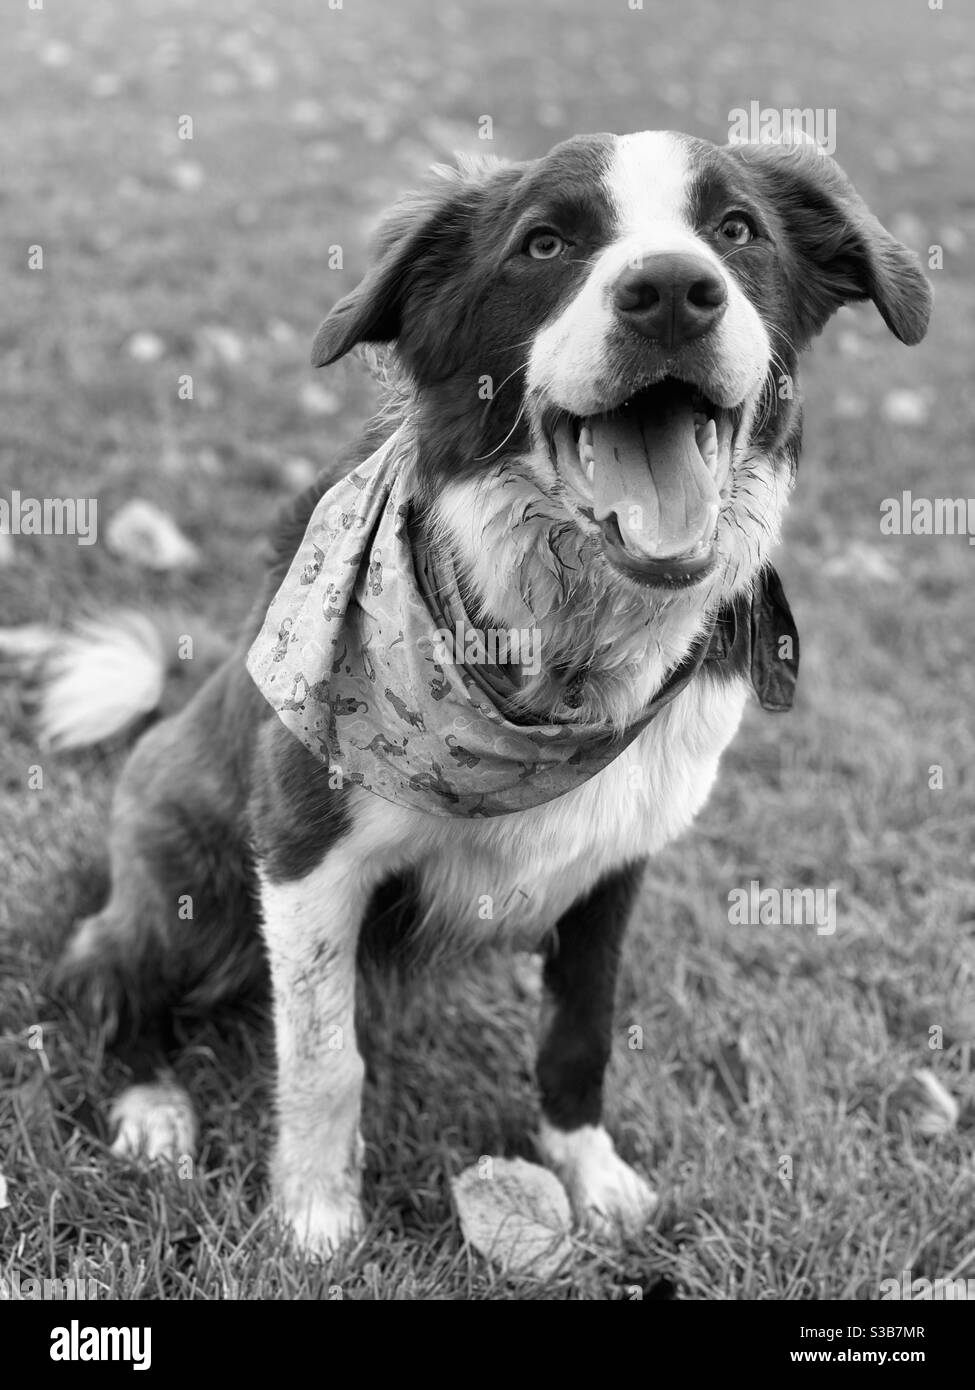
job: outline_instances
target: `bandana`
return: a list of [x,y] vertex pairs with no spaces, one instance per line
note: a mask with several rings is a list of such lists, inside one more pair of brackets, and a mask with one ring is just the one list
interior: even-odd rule
[[[411,469],[398,432],[322,497],[248,656],[247,670],[286,726],[335,777],[334,786],[357,785],[392,802],[440,816],[488,817],[520,811],[555,799],[592,777],[616,758],[699,673],[749,674],[763,708],[777,711],[791,706],[798,666],[798,636],[777,575],[766,568],[749,594],[724,607],[638,717],[620,734],[601,725],[570,722],[529,723],[510,711],[519,687],[503,650],[495,661],[467,617],[455,573],[438,557],[437,571],[411,516]],[[471,660],[470,633],[481,645]]]

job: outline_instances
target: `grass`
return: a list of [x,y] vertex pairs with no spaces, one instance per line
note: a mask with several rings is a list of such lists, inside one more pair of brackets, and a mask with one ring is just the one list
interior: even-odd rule
[[[365,232],[380,208],[450,148],[478,149],[477,118],[491,114],[497,153],[533,155],[572,130],[675,127],[722,140],[730,108],[749,104],[835,107],[839,158],[885,223],[919,250],[945,245],[934,330],[921,350],[901,349],[869,307],[841,311],[806,368],[807,442],[780,565],[804,639],[800,702],[788,719],[751,713],[697,829],[652,864],[621,985],[608,1117],[624,1155],[649,1172],[663,1199],[649,1236],[618,1251],[579,1243],[572,1267],[556,1282],[505,1281],[464,1248],[449,1196],[448,1179],[484,1153],[531,1156],[533,1000],[514,962],[499,956],[466,977],[428,983],[377,1018],[366,1106],[368,1237],[324,1270],[289,1253],[265,1214],[269,1040],[257,1019],[233,1017],[190,1029],[181,1069],[203,1113],[202,1151],[190,1176],[134,1171],[107,1156],[106,1109],[125,1078],[96,1038],[44,999],[44,975],[74,917],[94,906],[101,885],[105,812],[123,750],[59,758],[38,753],[15,683],[0,684],[0,1161],[10,1204],[0,1212],[0,1275],[93,1278],[104,1298],[598,1299],[635,1297],[723,1299],[876,1298],[883,1277],[973,1275],[972,1073],[975,778],[972,553],[962,538],[881,537],[878,516],[885,495],[965,496],[970,476],[973,218],[949,152],[964,148],[971,69],[958,16],[919,5],[822,0],[813,23],[801,2],[728,10],[713,0],[636,11],[572,2],[443,6],[351,0],[339,11],[301,0],[265,7],[243,0],[195,6],[136,0],[124,16],[92,6],[4,13],[4,202],[0,494],[97,496],[101,526],[132,495],[164,504],[204,555],[196,574],[158,576],[71,537],[0,540],[1,623],[60,622],[88,606],[168,604],[229,627],[247,611],[265,529],[278,503],[358,429],[371,389],[354,365],[314,379],[305,362],[317,319],[362,268]],[[838,930],[728,926],[727,892],[754,878],[774,887],[837,887]],[[964,1112],[952,1132],[925,1139],[904,1084],[917,1067],[932,1067]],[[891,422],[890,393],[903,389],[927,419],[913,426]],[[139,362],[127,349],[134,333],[156,334],[161,355]],[[193,374],[194,401],[177,400],[177,377]],[[27,246],[40,243],[44,271],[26,270]],[[343,246],[344,271],[326,269],[332,245]],[[193,115],[194,140],[176,139],[183,114]],[[944,768],[943,790],[929,789],[930,765]]]

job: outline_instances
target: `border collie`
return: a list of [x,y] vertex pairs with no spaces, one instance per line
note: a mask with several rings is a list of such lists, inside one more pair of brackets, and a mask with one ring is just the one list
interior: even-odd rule
[[[536,161],[462,160],[387,215],[369,273],[328,315],[314,342],[313,364],[325,367],[361,344],[388,345],[397,384],[345,478],[325,478],[294,505],[279,527],[275,561],[251,620],[232,652],[183,707],[142,734],[119,781],[111,830],[112,889],[103,910],[77,925],[59,968],[61,984],[116,1023],[148,1031],[177,1005],[212,1006],[270,966],[277,1063],[273,1203],[304,1249],[325,1254],[360,1230],[362,1064],[355,1035],[356,968],[362,928],[407,936],[417,957],[501,940],[544,953],[538,1152],[563,1180],[578,1221],[605,1234],[640,1230],[656,1202],[648,1182],[619,1157],[600,1119],[617,965],[643,862],[686,828],[704,803],[752,688],[770,709],[788,706],[797,657],[788,609],[767,557],[777,537],[800,451],[799,355],[841,304],[870,299],[898,340],[915,345],[926,332],[931,292],[913,256],[878,224],[833,160],[806,146],[715,145],[677,133],[573,137]],[[176,1155],[192,1147],[196,1125],[186,1092],[163,1079],[130,1088],[114,1106],[119,1154]],[[61,713],[62,741],[78,744],[125,692],[91,685],[92,660],[54,672],[46,700]],[[531,633],[539,661],[512,647],[467,646],[466,633]]]

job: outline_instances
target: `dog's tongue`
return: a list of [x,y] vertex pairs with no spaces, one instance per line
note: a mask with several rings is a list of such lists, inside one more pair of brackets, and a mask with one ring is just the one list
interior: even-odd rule
[[593,476],[594,515],[600,523],[615,515],[624,547],[636,554],[658,559],[687,554],[709,540],[714,531],[720,505],[719,489],[697,448],[693,410],[688,396],[657,393],[651,409],[628,409],[611,416],[592,417],[588,422],[595,461]]

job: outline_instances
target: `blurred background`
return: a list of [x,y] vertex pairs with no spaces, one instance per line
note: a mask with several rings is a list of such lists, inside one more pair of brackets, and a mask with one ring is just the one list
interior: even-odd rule
[[[627,1156],[648,1168],[665,1196],[659,1230],[620,1273],[592,1259],[543,1296],[615,1297],[626,1281],[660,1297],[874,1297],[878,1278],[905,1267],[944,1274],[971,1264],[971,1157],[975,666],[974,552],[964,537],[882,536],[880,506],[886,496],[963,497],[972,489],[975,192],[970,181],[975,45],[964,5],[913,0],[682,0],[453,0],[347,0],[335,9],[320,0],[115,0],[45,4],[0,13],[3,314],[0,318],[0,496],[97,498],[98,540],[0,535],[0,626],[66,622],[85,610],[166,604],[229,628],[247,612],[274,509],[318,473],[359,429],[374,393],[357,361],[314,374],[307,359],[317,322],[361,272],[377,214],[434,162],[462,149],[522,159],[578,131],[672,128],[725,143],[732,109],[806,107],[835,111],[836,157],[882,221],[924,260],[940,247],[933,331],[919,350],[895,343],[870,305],[841,311],[805,364],[806,444],[779,564],[804,641],[799,706],[786,720],[750,713],[699,828],[654,864],[624,983],[611,1117]],[[71,1120],[93,1124],[112,1086],[87,1040],[43,1003],[43,971],[72,918],[97,892],[109,793],[121,750],[60,758],[37,751],[16,681],[0,683],[0,1072],[7,1077],[6,1168],[37,1247],[84,1259],[115,1292],[186,1297],[224,1278],[286,1280],[245,1245],[206,1260],[192,1231],[203,1204],[245,1229],[262,1202],[258,1153],[267,1100],[245,1061],[225,1082],[203,1079],[214,1058],[201,1045],[199,1086],[212,1088],[209,1172],[146,1214],[139,1178],[76,1182],[66,1226],[48,1198],[92,1164]],[[393,1232],[368,1285],[376,1296],[504,1297],[483,1273],[459,1271],[445,1179],[477,1153],[516,1149],[530,1118],[530,986],[502,963],[458,996],[446,1035],[407,1014],[374,1105],[370,1181],[379,1226]],[[838,888],[838,931],[728,926],[727,891],[754,878],[768,884]],[[171,1252],[153,1286],[85,1243],[83,1228],[110,1234],[121,1211],[134,1246]],[[934,1120],[917,1069],[934,1070],[956,1107]],[[626,1026],[643,1028],[647,1053],[626,1051]],[[47,1040],[40,1052],[24,1041],[40,1020]],[[796,1161],[787,1182],[776,1167],[783,1153]]]

